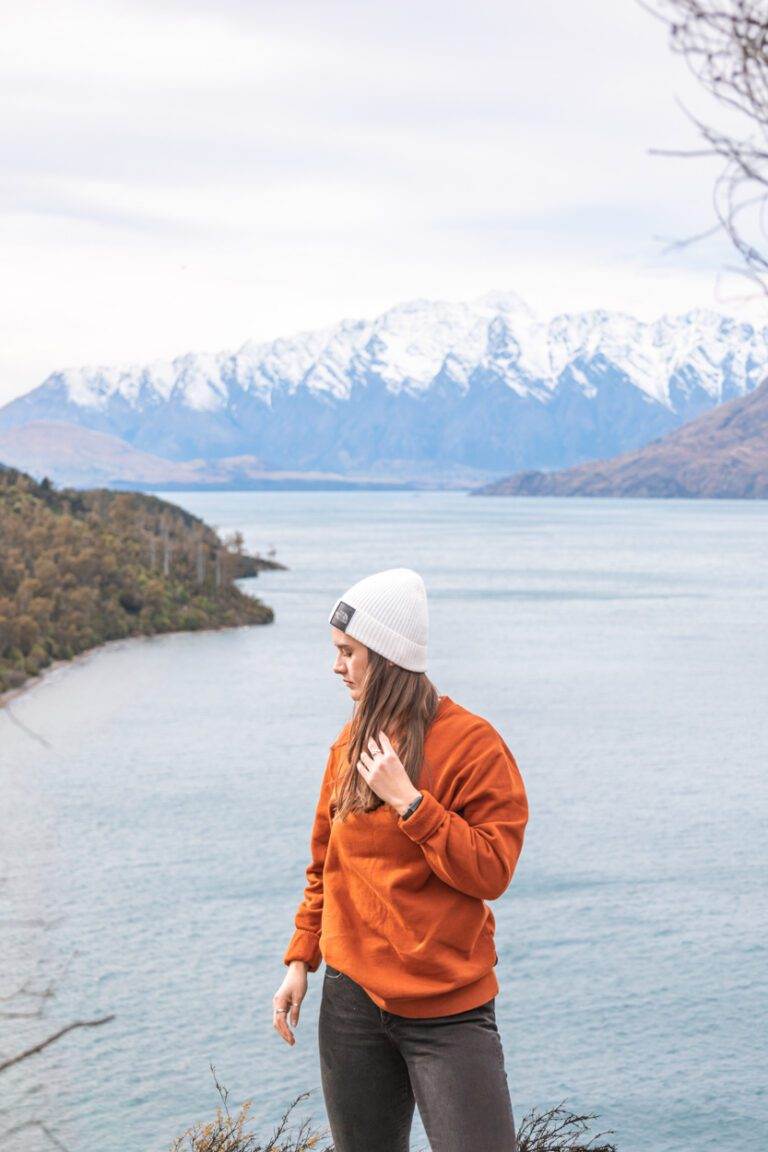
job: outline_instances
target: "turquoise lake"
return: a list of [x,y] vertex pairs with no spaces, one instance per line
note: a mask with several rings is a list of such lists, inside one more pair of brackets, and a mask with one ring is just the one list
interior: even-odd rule
[[[271,1003],[303,889],[311,823],[328,746],[352,711],[345,688],[334,674],[328,615],[335,599],[360,577],[389,566],[414,566],[426,581],[430,606],[429,675],[440,691],[494,723],[515,755],[529,794],[530,820],[516,876],[494,908],[500,989],[496,1009],[515,1116],[563,1102],[575,1111],[599,1113],[593,1131],[612,1129],[619,1152],[763,1152],[768,1148],[766,1077],[768,1003],[768,506],[766,502],[480,498],[445,492],[159,493],[225,532],[240,528],[250,549],[268,550],[289,567],[241,583],[275,609],[273,625],[117,642],[54,671],[0,712],[0,995],[54,986],[41,1019],[31,1015],[37,999],[0,1002],[0,1061],[71,1022],[115,1014],[111,1024],[75,1031],[1,1077],[0,1131],[40,1118],[72,1152],[165,1152],[186,1126],[213,1116],[218,1100],[210,1065],[236,1105],[252,1097],[255,1127],[266,1140],[296,1096],[309,1092],[290,1115],[326,1128],[316,1044],[323,967],[311,975],[292,1049],[273,1031]],[[5,1152],[51,1148],[41,1130],[27,1127],[4,1141]],[[417,1112],[412,1133],[412,1152],[427,1146]]]

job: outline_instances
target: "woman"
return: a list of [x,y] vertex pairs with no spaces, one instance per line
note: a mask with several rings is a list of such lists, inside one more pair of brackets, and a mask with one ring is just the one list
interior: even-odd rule
[[349,587],[330,613],[331,637],[336,650],[334,670],[344,681],[354,702],[353,716],[330,747],[313,824],[307,883],[284,960],[289,970],[273,999],[275,1029],[292,1045],[309,973],[326,963],[318,1025],[322,1088],[336,1152],[407,1152],[414,1107],[418,1107],[433,1152],[516,1152],[516,1138],[502,1047],[495,1019],[496,973],[495,918],[485,901],[500,897],[511,880],[521,850],[528,813],[526,793],[513,754],[491,724],[438,692],[426,675],[428,620],[426,592],[421,576],[409,568],[393,568],[370,576]]

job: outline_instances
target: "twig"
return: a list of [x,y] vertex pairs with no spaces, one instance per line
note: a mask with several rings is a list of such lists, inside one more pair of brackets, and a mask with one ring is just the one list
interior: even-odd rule
[[71,1031],[79,1028],[96,1027],[112,1021],[115,1017],[113,1013],[100,1019],[85,1021],[76,1021],[66,1026],[41,1042],[9,1059],[0,1063],[0,1073],[20,1062],[41,1051]]
[[9,703],[6,703],[3,709],[13,723],[28,735],[35,739],[45,747],[50,749],[54,746],[45,738],[26,725],[20,720],[15,715],[11,708]]
[[69,1148],[40,1120],[30,1120],[14,1127],[8,1130],[4,1133],[4,1137],[8,1137],[17,1133],[25,1129],[34,1127],[39,1128],[55,1147],[63,1152],[70,1152]]

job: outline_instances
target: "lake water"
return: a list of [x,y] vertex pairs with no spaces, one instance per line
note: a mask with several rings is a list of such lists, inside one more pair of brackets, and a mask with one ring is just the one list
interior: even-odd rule
[[[252,493],[175,493],[168,497],[225,531],[240,528],[252,549],[274,548],[289,569],[242,582],[276,609],[270,626],[118,642],[54,672],[0,715],[0,994],[55,985],[42,1018],[0,1018],[0,1059],[75,1020],[115,1015],[104,1027],[75,1031],[1,1078],[0,1130],[36,1116],[76,1152],[162,1152],[191,1122],[212,1116],[218,1101],[210,1065],[235,1104],[252,1096],[258,1131],[267,1139],[294,1098],[310,1091],[291,1115],[326,1126],[315,1041],[323,967],[312,975],[293,1049],[273,1031],[271,1002],[303,886],[312,816],[328,746],[350,714],[350,701],[331,669],[334,655],[326,619],[336,597],[358,578],[383,568],[407,564],[423,573],[431,602],[429,674],[440,690],[495,724],[516,756],[528,790],[531,816],[519,871],[494,909],[499,957],[497,1010],[515,1116],[564,1101],[575,1111],[596,1111],[622,1152],[765,1152],[768,1142],[765,1076],[768,995],[766,866],[768,734],[768,503],[473,498],[461,493]],[[3,1145],[8,1152],[50,1147],[39,1130],[27,1129]],[[417,1113],[411,1148],[427,1145]]]

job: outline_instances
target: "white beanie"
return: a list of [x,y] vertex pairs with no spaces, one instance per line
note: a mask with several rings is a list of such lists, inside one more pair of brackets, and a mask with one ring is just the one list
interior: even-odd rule
[[428,616],[426,589],[421,576],[412,569],[402,567],[385,570],[366,577],[353,585],[336,601],[328,622],[403,668],[418,672],[426,671],[427,663]]

